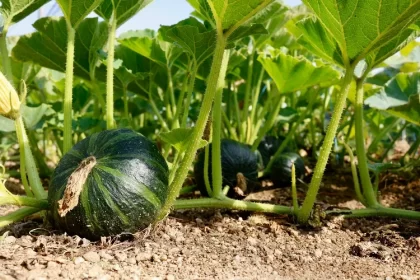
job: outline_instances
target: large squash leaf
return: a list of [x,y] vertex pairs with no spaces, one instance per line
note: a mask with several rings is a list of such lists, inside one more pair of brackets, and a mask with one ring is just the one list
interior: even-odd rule
[[365,100],[365,104],[373,108],[380,110],[384,110],[393,115],[404,119],[415,124],[420,125],[420,73],[407,74],[405,73],[401,73],[397,75],[387,83],[381,92],[370,97]]
[[288,93],[307,88],[315,85],[328,86],[337,83],[340,77],[340,73],[329,66],[324,66],[316,67],[308,60],[302,57],[298,58],[285,54],[279,52],[278,54],[273,57],[268,57],[260,56],[258,59],[261,63],[267,72],[275,82],[280,93]]
[[154,0],[107,0],[103,1],[95,11],[99,15],[106,20],[110,22],[110,20],[114,11],[117,22],[117,26],[121,25],[135,15],[142,9]]
[[365,59],[371,68],[388,57],[404,46],[412,37],[412,30],[407,28],[410,24],[415,22],[420,16],[420,0],[390,0],[385,3],[381,1],[367,1],[350,0],[346,1],[330,0],[303,0],[305,4],[312,9],[318,19],[313,22],[304,22],[299,26],[303,32],[301,42],[316,54],[335,62],[346,67]]
[[[68,22],[75,30],[79,25],[85,18],[88,15],[95,9],[96,9],[103,0],[57,0],[57,4],[58,3],[62,11],[67,22]],[[108,1],[110,0],[105,0]]]
[[26,17],[36,10],[49,1],[50,0],[1,0],[0,13],[3,17],[3,25],[0,29],[7,30],[12,23],[18,22]]
[[[64,18],[42,18],[34,23],[34,27],[38,31],[21,37],[12,51],[12,56],[18,60],[25,62],[32,62],[41,66],[63,72],[65,73],[67,37],[67,33],[66,22]],[[104,22],[99,23],[97,18],[88,18],[81,22],[76,31],[75,48],[74,75],[84,79],[89,80],[95,75],[96,64],[99,59],[99,50],[101,50],[107,39],[107,27]],[[99,79],[104,80],[105,76]]]

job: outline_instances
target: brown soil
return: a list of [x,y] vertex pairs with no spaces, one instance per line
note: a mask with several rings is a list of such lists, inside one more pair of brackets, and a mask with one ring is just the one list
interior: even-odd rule
[[[298,226],[286,216],[265,215],[234,211],[195,210],[175,212],[155,230],[122,236],[118,239],[104,239],[96,243],[77,237],[71,237],[45,226],[36,218],[10,226],[2,231],[3,237],[0,246],[0,279],[420,279],[420,222],[385,218],[367,219],[347,219],[335,217],[323,221],[319,228],[304,228]],[[383,178],[381,184],[382,204],[420,211],[420,180],[412,180],[408,183],[396,176],[388,175]],[[351,177],[347,174],[328,173],[325,177],[325,182],[319,194],[319,204],[324,210],[331,206],[343,208],[361,208],[360,204],[354,198]],[[290,189],[264,190],[248,198],[290,205]],[[13,209],[0,206],[0,216]],[[299,197],[303,200],[305,187],[301,186]]]

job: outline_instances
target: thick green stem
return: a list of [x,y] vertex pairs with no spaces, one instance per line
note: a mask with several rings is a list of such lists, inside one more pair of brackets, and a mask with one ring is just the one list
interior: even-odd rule
[[279,214],[285,214],[289,215],[293,214],[293,208],[285,206],[260,203],[245,201],[241,201],[228,198],[219,199],[215,198],[201,198],[199,199],[182,199],[175,201],[174,206],[175,209],[181,209],[204,208],[227,208],[229,209],[240,210],[258,212],[272,213]]
[[124,109],[124,117],[128,122],[129,118],[129,114],[128,103],[128,99],[127,86],[125,85],[124,84],[122,89],[123,93]]
[[44,189],[41,182],[34,158],[31,151],[27,135],[25,129],[22,117],[20,115],[15,121],[16,131],[20,147],[24,147],[25,163],[28,177],[31,187],[32,191],[37,199],[44,199],[47,197],[47,193]]
[[339,210],[327,211],[327,214],[344,214],[348,218],[376,217],[385,217],[402,218],[409,219],[420,220],[420,212],[416,211],[400,209],[384,207],[383,206],[379,206],[375,208],[370,208],[350,210]]
[[343,141],[342,143],[348,153],[350,158],[351,168],[354,185],[356,195],[359,200],[363,205],[367,206],[367,205],[360,188],[359,179],[357,171],[356,163],[354,155],[352,149]]
[[204,177],[204,181],[207,193],[209,197],[213,197],[213,192],[209,178],[209,161],[210,155],[209,146],[208,144],[205,148],[204,153],[205,153],[204,166],[204,172],[203,170]]
[[72,145],[72,101],[73,79],[73,72],[75,40],[75,35],[76,31],[69,23],[67,26],[67,31],[68,35],[67,40],[66,68],[65,86],[64,99],[64,125],[63,148],[63,153],[65,154],[71,149]]
[[311,211],[316,200],[317,195],[329,157],[335,137],[346,102],[351,85],[354,70],[354,66],[346,71],[341,87],[341,91],[337,98],[335,108],[322,146],[320,151],[320,155],[317,163],[314,172],[307,194],[298,215],[298,221],[301,223],[306,223],[310,217]]
[[188,118],[188,114],[192,97],[192,93],[194,89],[195,80],[197,71],[198,69],[195,62],[193,65],[189,80],[188,88],[185,102],[183,115],[182,118],[181,127],[184,128],[186,127]]
[[107,106],[106,113],[106,119],[107,129],[111,129],[115,128],[114,111],[114,55],[115,39],[117,23],[116,15],[115,11],[114,11],[110,20],[108,28],[109,28],[108,48],[107,65],[107,85],[106,92],[107,90],[106,102]]
[[0,196],[0,205],[10,205],[25,206],[37,208],[41,210],[48,210],[49,208],[49,204],[47,200],[45,199],[39,199],[31,197],[23,196],[11,195],[7,195],[9,196]]
[[0,34],[0,51],[2,58],[2,69],[4,74],[11,84],[13,84],[13,76],[10,58],[8,52],[6,37],[7,37],[7,30],[3,30]]
[[366,154],[364,138],[363,106],[364,98],[363,85],[364,79],[358,79],[356,85],[356,93],[355,116],[356,145],[356,152],[358,160],[358,165],[361,183],[363,191],[363,195],[365,199],[367,206],[373,208],[378,206],[378,204],[374,190],[371,181],[369,173],[368,164],[368,160]]
[[298,214],[299,208],[297,195],[296,180],[296,176],[295,165],[293,162],[292,167],[292,182],[291,189],[292,197],[293,211],[296,216]]
[[243,108],[241,121],[245,123],[248,118],[249,110],[249,100],[251,96],[252,88],[252,82],[253,70],[254,60],[255,48],[251,45],[252,51],[249,55],[248,60],[248,67],[246,85],[244,100],[244,104]]
[[26,208],[21,208],[9,214],[4,216],[0,216],[0,228],[4,227],[10,224],[21,220],[31,215],[41,211],[43,211],[37,208],[25,207]]
[[[30,187],[28,182],[27,175],[25,160],[25,149],[23,141],[19,141],[20,159],[20,170],[21,180],[24,187],[25,192],[28,197],[33,197],[34,195]],[[18,131],[17,128],[16,131]]]
[[[221,145],[222,117],[222,104],[223,90],[225,82],[224,78],[218,80],[216,92],[214,100],[213,113],[212,155],[211,154],[212,172],[212,181],[213,197],[218,198],[223,196],[222,191],[222,178]],[[229,52],[230,51],[226,50],[223,57],[222,66],[220,72],[220,77],[225,77],[228,63],[229,59]]]
[[216,92],[219,79],[224,80],[225,76],[219,75],[223,66],[223,62],[227,63],[228,62],[223,60],[226,43],[226,38],[219,32],[214,53],[212,65],[207,82],[207,86],[198,118],[190,140],[189,150],[185,155],[181,163],[180,168],[177,169],[175,178],[169,189],[169,194],[167,199],[158,216],[158,221],[166,217],[175,201],[186,177],[189,169],[194,160],[197,149],[198,150],[201,138],[205,129],[210,111],[212,107],[213,100]]

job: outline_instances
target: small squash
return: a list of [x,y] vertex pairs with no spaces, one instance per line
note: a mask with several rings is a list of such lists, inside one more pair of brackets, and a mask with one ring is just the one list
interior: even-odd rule
[[134,232],[145,228],[155,221],[158,213],[167,198],[168,190],[168,165],[153,143],[137,132],[127,129],[116,129],[100,132],[92,135],[79,142],[61,159],[53,174],[48,194],[48,200],[51,206],[50,217],[54,225],[70,234],[74,234],[91,239],[97,239],[103,236],[111,236],[126,232]]
[[284,153],[274,159],[274,162],[271,168],[267,173],[269,177],[273,182],[275,186],[279,186],[290,185],[292,176],[291,175],[292,164],[294,163],[295,167],[296,174],[296,178],[302,178],[305,174],[305,165],[303,160],[298,154],[291,152],[287,152],[289,153]]
[[[251,193],[258,184],[258,158],[256,154],[252,152],[250,148],[244,144],[228,139],[221,139],[221,152],[223,187],[228,186],[230,187],[228,194],[229,197],[234,198],[242,198]],[[203,196],[209,196],[206,189],[204,178],[204,170],[205,154],[204,150],[198,155],[198,159],[194,167],[194,174],[197,185],[200,191]],[[209,181],[211,186],[212,179],[211,156],[212,144],[209,145]]]

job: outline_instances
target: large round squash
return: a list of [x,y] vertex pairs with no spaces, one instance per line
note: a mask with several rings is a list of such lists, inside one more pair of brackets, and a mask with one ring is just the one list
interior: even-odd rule
[[110,236],[119,234],[123,232],[133,232],[146,227],[155,221],[158,212],[165,202],[168,191],[168,170],[167,163],[158,151],[156,146],[142,135],[129,129],[118,129],[100,132],[86,138],[77,144],[62,158],[54,172],[48,194],[48,200],[51,206],[50,217],[54,225],[70,234],[74,234],[96,240],[102,236]]

